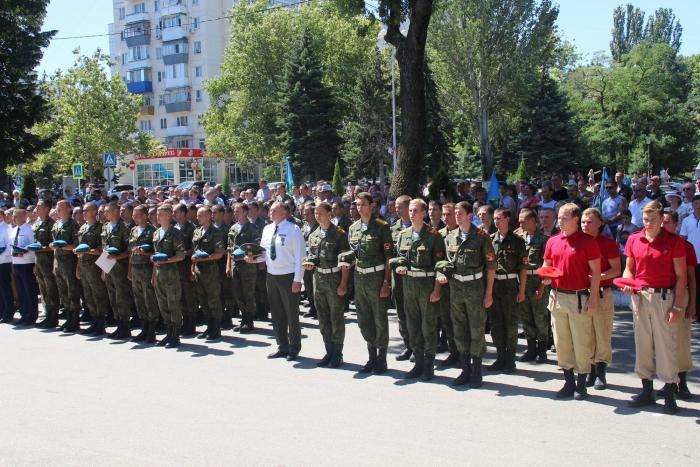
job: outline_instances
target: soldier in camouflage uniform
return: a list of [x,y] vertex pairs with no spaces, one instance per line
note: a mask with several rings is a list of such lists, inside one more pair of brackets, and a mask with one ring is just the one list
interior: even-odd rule
[[177,263],[181,286],[181,303],[183,319],[183,324],[181,332],[181,336],[186,337],[193,337],[197,335],[197,330],[196,332],[198,304],[196,297],[196,292],[191,279],[191,263],[190,258],[193,252],[192,245],[192,239],[196,226],[186,218],[188,209],[184,204],[180,204],[174,208],[173,213],[175,220],[175,228],[182,232],[185,251],[183,260]]
[[[198,300],[204,312],[207,328],[198,338],[212,340],[218,340],[221,336],[222,303],[221,298],[221,278],[219,274],[218,260],[223,257],[225,250],[225,244],[224,233],[219,228],[215,227],[212,221],[212,213],[210,207],[199,207],[197,214],[199,226],[195,231],[193,237],[193,245],[194,253],[191,258],[191,274],[194,282]],[[198,252],[207,253],[207,257],[199,257]]]
[[[234,297],[233,290],[229,287],[223,286],[229,282],[226,276],[226,266],[227,260],[225,250],[224,254],[216,263],[219,269],[220,276],[222,312],[221,329],[228,330],[233,329],[232,317],[238,314],[238,310],[236,307],[236,302]],[[231,226],[225,221],[226,211],[224,207],[218,204],[211,207],[212,217],[212,225],[220,230],[224,237],[224,250],[228,249],[227,248],[228,232]]]
[[[473,207],[469,202],[460,202],[454,207],[458,228],[450,232],[445,239],[446,247],[446,257],[452,266],[451,276],[449,280],[451,291],[450,297],[451,319],[453,325],[455,342],[459,352],[462,371],[452,384],[457,386],[469,383],[471,387],[476,388],[482,386],[482,358],[486,350],[485,335],[486,311],[493,304],[493,290],[496,268],[496,257],[490,237],[487,233],[472,224]],[[438,279],[445,283],[448,277],[442,277]]]
[[116,202],[111,202],[106,209],[106,215],[107,221],[102,228],[102,248],[105,252],[110,248],[116,248],[117,253],[107,256],[116,261],[109,273],[105,273],[105,282],[109,299],[117,321],[117,329],[108,336],[114,339],[125,339],[131,337],[129,321],[131,317],[131,287],[127,278],[130,252],[128,248],[130,231],[120,214],[120,209]]
[[[105,284],[102,278],[102,271],[95,263],[102,252],[102,240],[101,236],[102,226],[97,220],[97,207],[91,201],[82,206],[85,222],[79,229],[76,243],[88,245],[90,251],[84,252],[74,251],[78,258],[76,276],[81,282],[85,300],[91,312],[92,322],[90,326],[80,333],[87,335],[99,336],[105,333],[105,322],[107,310],[107,293]],[[79,323],[76,315],[74,327],[77,331]]]
[[[439,303],[440,309],[439,329],[443,334],[443,338],[442,343],[446,339],[449,351],[448,357],[439,363],[439,367],[449,367],[459,363],[459,350],[457,349],[451,317],[450,292],[449,282],[445,282],[442,286],[441,291],[441,298]],[[443,221],[446,225],[438,231],[444,240],[450,232],[458,228],[455,218],[455,207],[453,203],[446,203],[441,208]]]
[[520,227],[513,232],[525,242],[528,263],[526,267],[527,273],[526,299],[520,308],[521,314],[520,319],[523,325],[527,341],[527,351],[520,357],[519,361],[526,362],[535,360],[539,363],[545,363],[547,359],[547,348],[549,324],[549,313],[547,309],[547,301],[542,298],[548,295],[548,291],[544,290],[541,279],[535,274],[535,270],[543,265],[545,248],[548,238],[538,229],[536,214],[530,209],[525,208],[520,211],[519,218]]
[[377,375],[386,372],[386,354],[389,340],[388,331],[388,316],[387,312],[390,289],[391,270],[388,266],[388,260],[394,256],[394,248],[388,223],[373,216],[373,200],[371,194],[364,192],[356,195],[356,205],[361,218],[350,226],[349,243],[356,256],[354,273],[355,295],[358,323],[363,337],[367,343],[369,359],[359,372],[364,373],[373,372]]
[[167,329],[166,337],[159,341],[158,345],[173,348],[179,347],[180,343],[179,335],[182,322],[181,293],[181,285],[177,263],[183,260],[185,251],[184,240],[182,232],[171,225],[173,209],[169,204],[163,204],[157,210],[157,221],[160,226],[153,235],[154,252],[166,255],[168,259],[164,261],[155,261],[151,255],[151,261],[154,266],[154,287],[160,312]]
[[67,246],[59,247],[51,245],[54,250],[54,275],[60,300],[66,311],[67,321],[60,327],[63,331],[67,326],[70,332],[75,332],[79,330],[80,299],[82,291],[81,282],[75,277],[78,258],[71,252],[78,243],[78,232],[81,226],[71,217],[72,209],[69,202],[61,199],[56,206],[58,221],[54,223],[51,233],[52,241],[65,241]]
[[55,328],[58,324],[58,319],[59,297],[55,277],[53,272],[54,254],[53,250],[47,246],[52,242],[52,228],[54,224],[54,220],[49,216],[51,206],[49,202],[45,200],[40,200],[37,204],[36,211],[38,219],[32,226],[35,241],[43,245],[40,250],[35,251],[35,273],[44,305],[45,311],[45,319],[38,323],[36,327],[47,328]]
[[309,253],[305,267],[306,271],[312,271],[314,284],[313,289],[317,308],[320,331],[323,338],[326,351],[325,356],[318,362],[318,366],[324,367],[329,365],[334,368],[340,367],[343,362],[343,349],[345,333],[344,310],[344,296],[346,296],[349,271],[346,267],[341,269],[337,266],[339,254],[350,250],[346,232],[341,228],[334,225],[331,221],[331,204],[322,201],[315,209],[315,217],[318,227],[308,237]]
[[[392,275],[392,298],[396,307],[399,328],[399,332],[404,342],[405,350],[395,358],[400,361],[409,360],[412,354],[412,349],[410,343],[409,335],[406,323],[406,319],[404,303],[403,284],[402,277],[393,272]],[[411,224],[408,212],[411,197],[403,194],[396,199],[395,204],[398,218],[391,226],[391,232],[393,243],[398,253],[398,241],[400,232],[409,227]]]
[[527,283],[527,270],[528,260],[524,241],[513,233],[509,226],[511,213],[506,209],[497,209],[494,214],[494,221],[497,231],[491,235],[497,261],[496,281],[494,285],[494,303],[490,314],[492,339],[497,350],[497,360],[488,367],[488,371],[503,371],[510,374],[515,371],[515,352],[517,344],[518,324],[518,318],[521,314],[520,309],[525,299],[525,290]]
[[[267,321],[269,314],[269,303],[266,290],[266,266],[265,262],[259,262],[257,265],[255,292],[256,300],[256,320]],[[260,205],[256,200],[248,204],[249,212],[249,221],[256,226],[261,233],[269,221],[269,219],[259,215]]]
[[155,343],[155,337],[159,316],[158,305],[155,297],[155,293],[152,283],[153,267],[149,259],[153,248],[153,235],[156,229],[148,220],[148,210],[144,205],[140,205],[133,209],[133,219],[136,224],[131,231],[129,242],[130,260],[128,277],[131,281],[131,287],[142,327],[142,332],[133,338],[133,342],[142,342]]
[[234,259],[233,253],[243,245],[250,243],[259,245],[262,232],[257,226],[248,220],[248,205],[243,203],[236,203],[233,207],[235,222],[231,227],[228,233],[228,253],[226,275],[232,279],[226,286],[232,289],[237,306],[241,311],[241,321],[234,331],[248,333],[254,330],[254,322],[256,311],[255,288],[258,264],[249,264],[242,258]]
[[[303,204],[300,208],[304,219],[301,228],[306,244],[306,251],[309,252],[309,238],[312,233],[317,230],[318,226],[315,216],[315,203],[310,201]],[[305,294],[309,304],[309,311],[303,316],[307,318],[317,318],[317,311],[314,298],[314,275],[313,271],[308,269],[304,271],[304,278],[303,278]]]
[[398,241],[398,255],[406,259],[406,268],[397,268],[397,273],[403,276],[404,286],[404,302],[410,341],[415,359],[415,366],[407,373],[406,378],[420,378],[426,382],[434,377],[434,364],[437,342],[437,323],[440,310],[439,305],[441,285],[435,278],[435,264],[445,258],[445,244],[439,232],[429,227],[423,220],[427,212],[427,204],[421,199],[413,199],[409,205],[409,214],[412,226],[401,231]]

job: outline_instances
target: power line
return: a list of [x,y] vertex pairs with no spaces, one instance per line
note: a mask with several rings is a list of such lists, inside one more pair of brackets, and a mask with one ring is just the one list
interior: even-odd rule
[[[300,0],[296,2],[282,5],[282,4],[255,11],[246,12],[245,15],[259,14],[264,13],[282,8],[292,7],[311,2],[313,0]],[[75,36],[57,37],[51,39],[53,40],[68,40],[103,37],[108,37],[123,34],[123,29],[122,31],[113,33],[99,34]],[[198,24],[230,19],[236,16],[236,14],[228,15],[220,17],[202,20],[198,22]],[[188,27],[196,23],[186,23],[181,25],[181,27]]]

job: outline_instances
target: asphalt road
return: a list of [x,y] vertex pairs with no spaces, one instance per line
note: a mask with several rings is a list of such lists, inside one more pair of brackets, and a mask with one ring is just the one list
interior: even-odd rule
[[[315,366],[323,348],[316,321],[304,319],[302,358],[297,363],[265,358],[275,347],[269,323],[264,323],[257,333],[242,337],[225,330],[223,341],[209,345],[198,339],[184,339],[182,347],[176,350],[5,325],[0,325],[0,440],[0,466],[48,465],[53,466],[314,465],[592,465],[700,465],[700,382],[698,371],[691,373],[691,391],[696,394],[694,402],[679,401],[679,415],[663,415],[662,401],[648,411],[627,409],[628,398],[638,391],[639,382],[633,373],[633,339],[630,310],[620,310],[616,319],[614,360],[609,376],[610,390],[591,390],[588,401],[554,400],[553,393],[563,385],[561,373],[554,364],[520,364],[514,375],[486,375],[482,389],[453,388],[448,384],[459,372],[458,368],[435,372],[437,376],[430,384],[401,379],[412,364],[393,360],[401,348],[394,314],[391,319],[390,371],[381,376],[359,376],[357,371],[367,358],[354,313],[347,314],[346,363],[341,369],[322,369]],[[494,359],[494,349],[489,346],[486,363]],[[696,364],[700,350],[696,339],[694,353]]]

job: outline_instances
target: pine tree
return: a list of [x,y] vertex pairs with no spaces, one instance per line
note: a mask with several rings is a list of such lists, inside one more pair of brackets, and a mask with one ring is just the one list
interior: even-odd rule
[[334,162],[338,156],[338,147],[340,143],[337,128],[337,106],[332,90],[323,81],[324,73],[322,69],[318,50],[308,29],[304,29],[300,46],[291,57],[285,68],[284,87],[280,96],[283,117],[278,124],[281,130],[284,148],[301,180],[308,178],[315,180],[328,177],[332,171]]
[[342,195],[343,191],[343,186],[341,174],[340,162],[340,158],[337,158],[335,164],[333,176],[332,183],[333,192],[337,195]]

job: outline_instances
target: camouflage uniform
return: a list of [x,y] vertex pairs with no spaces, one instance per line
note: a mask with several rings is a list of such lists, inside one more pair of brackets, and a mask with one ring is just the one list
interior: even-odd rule
[[[57,250],[54,251],[54,274],[60,300],[66,310],[69,317],[71,313],[80,313],[80,299],[82,291],[82,278],[79,282],[75,277],[78,258],[71,251]],[[53,241],[60,240],[65,241],[69,245],[77,246],[79,242],[78,233],[81,227],[72,217],[66,221],[54,222],[51,233]],[[89,309],[90,304],[87,303]]]
[[[208,327],[219,327],[222,316],[221,283],[218,260],[193,263],[193,268],[195,276],[195,288],[198,300],[202,307]],[[202,251],[211,255],[215,253],[221,253],[225,251],[225,240],[224,233],[212,223],[208,228],[198,227],[193,233],[192,246],[194,251]]]
[[[255,288],[257,273],[257,264],[248,264],[245,259],[235,260],[232,259],[232,277],[228,286],[232,289],[237,306],[241,311],[242,315],[241,324],[246,324],[252,327],[254,323],[254,319],[256,312]],[[228,249],[230,255],[238,248],[247,243],[253,243],[259,245],[262,232],[255,223],[247,222],[242,225],[236,222],[231,227],[228,233]]]
[[178,269],[181,288],[181,308],[185,323],[183,327],[183,333],[187,332],[187,328],[190,327],[190,331],[194,333],[193,329],[196,323],[198,304],[196,296],[196,292],[191,279],[191,263],[190,258],[193,251],[192,246],[192,239],[196,226],[191,222],[188,221],[183,224],[176,224],[173,226],[182,233],[184,245],[184,259],[176,264]]
[[[84,297],[91,312],[93,319],[105,319],[107,308],[107,292],[105,284],[101,277],[102,271],[95,263],[98,257],[91,254],[84,253],[79,255],[80,279],[84,293]],[[87,244],[91,249],[98,250],[102,247],[101,231],[102,227],[100,223],[97,222],[91,225],[87,224],[83,224],[78,231],[78,244]]]
[[155,297],[155,292],[152,283],[153,267],[148,256],[143,256],[133,251],[142,245],[152,245],[155,228],[152,224],[148,223],[143,228],[136,226],[132,228],[129,241],[129,249],[132,253],[130,258],[131,264],[132,279],[131,284],[137,311],[141,320],[150,322],[155,325],[159,318],[158,304]]
[[[57,320],[59,304],[59,296],[57,288],[55,276],[53,270],[54,258],[54,254],[53,250],[36,251],[35,271],[39,288],[45,308],[46,316],[46,322]],[[46,247],[52,240],[52,229],[54,222],[53,218],[48,217],[44,220],[37,220],[32,226],[35,241]]]
[[[314,275],[313,271],[304,270],[303,281],[305,293],[309,304],[309,317],[317,317],[317,309],[315,305],[314,282]],[[310,249],[309,239],[311,234],[317,230],[319,226],[318,223],[311,224],[305,221],[304,222],[301,228],[306,244],[306,253],[309,253]]]
[[[155,273],[155,291],[160,313],[166,325],[180,326],[182,322],[182,310],[180,302],[181,296],[181,288],[179,271],[176,263],[165,264],[159,265],[154,265]],[[159,253],[164,253],[170,258],[175,256],[184,257],[185,246],[182,232],[172,226],[168,226],[167,230],[156,229],[153,235],[154,252]]]
[[[459,352],[457,348],[454,336],[454,329],[451,317],[450,292],[450,287],[449,282],[441,286],[441,296],[439,304],[440,309],[439,322],[439,327],[447,338],[450,355],[445,361],[441,362],[441,365],[450,365],[457,362]],[[444,241],[450,232],[447,226],[446,226],[438,230]]]
[[[404,302],[403,281],[401,276],[392,271],[392,298],[396,307],[398,322],[399,332],[407,349],[411,349],[409,333],[407,328]],[[393,242],[398,254],[398,245],[399,235],[404,228],[410,228],[410,223],[404,225],[403,221],[400,217],[390,227]],[[411,357],[408,353],[406,356]]]
[[[117,321],[124,321],[128,322],[131,316],[131,287],[127,278],[128,270],[128,258],[123,258],[116,261],[109,273],[105,274],[105,282],[111,306],[114,311]],[[124,221],[120,219],[114,227],[107,221],[102,228],[102,248],[105,252],[110,247],[118,248],[120,255],[128,250],[130,231]]]

